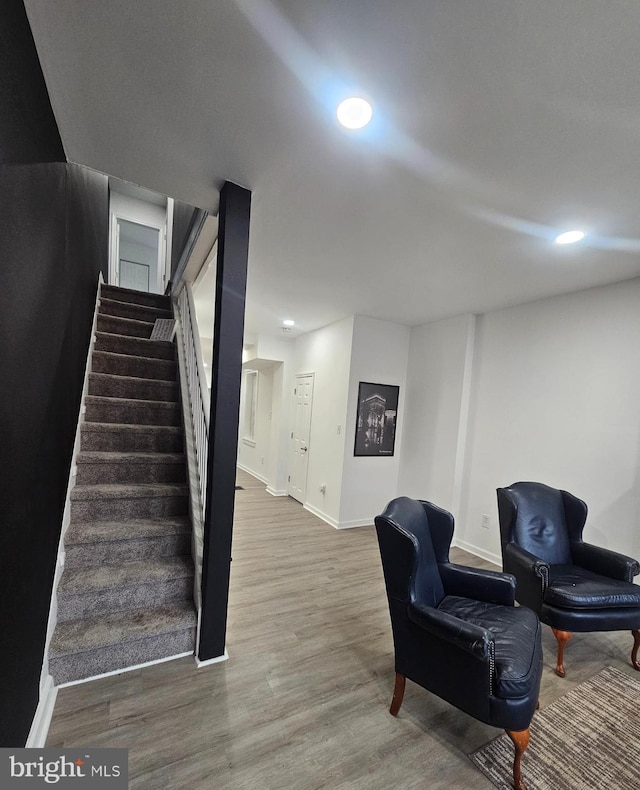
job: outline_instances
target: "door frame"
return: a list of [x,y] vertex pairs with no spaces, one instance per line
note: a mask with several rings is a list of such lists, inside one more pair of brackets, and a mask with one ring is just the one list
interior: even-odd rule
[[[147,204],[136,198],[129,198],[125,196],[127,202],[131,204],[133,200],[140,205],[139,211],[135,205],[114,205],[118,200],[113,200],[116,194],[120,197],[119,193],[112,193],[110,201],[109,214],[109,284],[119,285],[119,244],[118,221],[122,220],[159,230],[158,260],[157,265],[157,278],[154,289],[151,293],[164,293],[168,279],[167,269],[168,257],[167,233],[168,217],[168,206],[162,207],[152,204]],[[153,218],[152,213],[164,212],[164,221]],[[145,215],[144,206],[150,208],[149,215]]]
[[[311,449],[311,444],[310,439],[313,408],[313,402],[315,386],[315,373],[312,371],[309,372],[294,374],[294,391],[292,395],[291,406],[291,425],[289,449],[289,470],[292,470],[294,465],[294,444],[293,444],[295,425],[296,404],[297,390],[297,382],[299,378],[311,377],[312,381],[311,388],[311,407],[309,411],[309,432],[307,456],[307,467],[305,476],[303,493],[302,498],[302,505],[306,502],[307,483],[308,477],[308,466]],[[299,501],[292,493],[290,474],[288,476],[287,495],[298,501]]]

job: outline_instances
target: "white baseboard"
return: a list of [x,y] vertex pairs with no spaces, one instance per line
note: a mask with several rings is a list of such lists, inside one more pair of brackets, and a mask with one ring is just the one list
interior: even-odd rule
[[336,528],[339,529],[346,529],[364,527],[370,527],[374,525],[374,522],[372,518],[365,518],[339,522]]
[[327,523],[334,528],[338,528],[338,522],[334,519],[326,514],[322,511],[309,504],[303,503],[303,508],[307,510],[319,518]]
[[174,660],[194,655],[192,650],[178,654],[119,669],[78,680],[60,684],[57,688],[65,688],[124,673],[152,666]]
[[346,529],[359,527],[372,526],[373,524],[373,519],[369,518],[352,520],[339,522],[314,506],[304,502],[303,507],[310,512],[336,529]]
[[463,540],[457,539],[454,538],[452,545],[460,548],[480,558],[488,561],[502,568],[502,558],[498,555],[492,552],[489,552]]
[[275,497],[279,497],[288,496],[288,491],[286,490],[278,490],[274,489],[270,486],[267,486],[266,491],[269,494]]
[[237,463],[237,467],[243,471],[249,474],[255,478],[262,482],[266,485],[268,482],[267,478],[266,478],[255,471],[249,468],[242,464]]
[[27,748],[41,748],[45,747],[48,733],[55,705],[58,690],[54,685],[52,676],[48,675],[40,692],[40,696],[39,701],[29,734],[25,746]]
[[198,669],[211,665],[223,662],[228,660],[229,656],[226,650],[222,656],[214,657],[214,658],[202,661],[195,655],[195,662]]

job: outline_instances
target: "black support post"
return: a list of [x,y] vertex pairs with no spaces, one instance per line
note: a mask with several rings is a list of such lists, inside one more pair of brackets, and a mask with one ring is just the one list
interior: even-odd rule
[[234,512],[236,464],[247,268],[251,192],[230,182],[224,182],[220,198],[214,329],[213,360],[207,479],[207,497],[204,527],[201,628],[198,657],[203,661],[223,656],[225,648],[233,521]]

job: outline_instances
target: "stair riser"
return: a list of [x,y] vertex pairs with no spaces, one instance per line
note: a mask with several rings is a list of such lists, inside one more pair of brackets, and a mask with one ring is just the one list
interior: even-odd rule
[[188,599],[193,595],[193,578],[188,576],[149,583],[141,581],[137,586],[122,586],[112,589],[72,594],[71,595],[58,592],[58,622],[66,622],[73,620],[105,615],[136,608],[151,607]]
[[175,404],[149,403],[145,401],[138,401],[132,400],[125,404],[117,403],[101,402],[97,403],[89,401],[86,405],[85,420],[89,422],[143,425],[156,425],[177,426],[181,425],[181,415],[179,405]]
[[166,319],[173,317],[171,312],[169,311],[127,302],[114,302],[102,297],[99,309],[99,315],[108,315],[126,318],[153,323],[157,318]]
[[86,431],[81,429],[82,436],[81,441],[81,449],[87,451],[124,452],[157,452],[162,453],[183,452],[184,443],[181,434],[161,430],[148,432],[132,431],[124,428],[113,431]]
[[106,462],[104,463],[78,463],[76,484],[81,485],[120,483],[184,483],[186,479],[186,463],[148,463]]
[[113,286],[103,285],[100,294],[101,298],[124,302],[130,302],[134,304],[145,305],[166,310],[170,310],[170,297],[165,295],[134,291],[130,291]]
[[188,500],[186,496],[169,496],[163,497],[82,500],[72,501],[71,506],[71,518],[72,522],[89,520],[112,521],[118,521],[136,518],[154,518],[168,516],[180,516],[188,514]]
[[107,378],[103,375],[97,374],[89,374],[89,395],[108,397],[150,400],[168,402],[178,402],[178,386],[176,382],[164,382],[157,380],[150,381],[143,379],[126,378],[117,377]]
[[97,331],[149,339],[153,328],[153,324],[143,324],[139,325],[133,324],[129,321],[120,317],[98,314],[97,321]]
[[93,350],[103,351],[134,356],[150,357],[169,360],[175,360],[175,349],[173,343],[165,342],[147,341],[136,337],[115,335],[108,335],[98,333]]
[[149,359],[137,357],[116,356],[95,351],[92,357],[92,372],[149,379],[161,379],[167,381],[176,381],[176,365],[175,360]]
[[56,685],[86,678],[189,652],[193,652],[195,644],[195,628],[168,633],[131,643],[122,643],[97,649],[86,653],[72,654],[49,659],[49,668]]
[[191,537],[187,532],[182,534],[161,536],[138,539],[118,540],[84,544],[77,544],[66,547],[65,552],[65,568],[71,569],[102,564],[115,564],[123,562],[165,557],[180,556],[185,556],[190,553]]

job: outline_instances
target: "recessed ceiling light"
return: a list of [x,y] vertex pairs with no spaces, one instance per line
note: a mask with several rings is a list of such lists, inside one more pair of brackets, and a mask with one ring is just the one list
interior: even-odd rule
[[337,120],[344,126],[349,129],[360,129],[367,125],[371,119],[373,113],[371,105],[365,99],[358,97],[352,97],[346,99],[340,103],[337,109]]
[[555,243],[560,244],[569,244],[581,241],[585,235],[583,231],[577,230],[565,232],[556,237]]
[[284,326],[288,327],[292,327],[295,325],[295,321],[291,319],[286,319],[282,322]]

